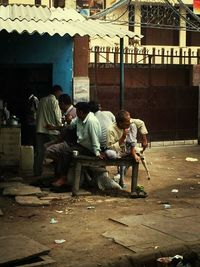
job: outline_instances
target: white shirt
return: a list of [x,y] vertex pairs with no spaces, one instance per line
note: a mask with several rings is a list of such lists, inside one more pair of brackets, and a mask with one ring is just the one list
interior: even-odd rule
[[59,106],[58,101],[54,95],[51,94],[46,97],[42,98],[39,103],[36,118],[36,132],[39,133],[43,133],[53,135],[58,135],[59,133],[59,131],[53,130],[49,130],[44,127],[48,124],[55,126],[61,126],[62,124],[62,116],[61,111]]

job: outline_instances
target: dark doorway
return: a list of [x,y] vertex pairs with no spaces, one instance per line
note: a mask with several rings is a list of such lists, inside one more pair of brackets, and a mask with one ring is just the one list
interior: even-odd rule
[[52,64],[31,64],[9,65],[0,65],[0,85],[1,83],[0,97],[6,101],[11,115],[15,115],[20,120],[22,131],[22,145],[27,145],[26,130],[26,122],[27,102],[30,95],[33,94],[38,97],[38,99],[48,94],[50,89],[52,85]]

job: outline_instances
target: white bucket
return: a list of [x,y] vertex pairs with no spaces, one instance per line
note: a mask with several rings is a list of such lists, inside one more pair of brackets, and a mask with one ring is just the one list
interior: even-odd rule
[[33,169],[34,155],[34,151],[33,146],[21,146],[20,155],[20,170],[21,174],[28,175],[32,175],[33,173]]

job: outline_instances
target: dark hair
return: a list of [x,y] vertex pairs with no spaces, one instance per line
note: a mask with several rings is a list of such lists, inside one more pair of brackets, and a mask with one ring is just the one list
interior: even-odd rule
[[77,110],[81,111],[86,114],[90,112],[89,104],[86,102],[78,102],[75,106]]
[[95,113],[96,112],[100,110],[99,107],[99,103],[94,101],[90,101],[88,104],[91,112]]
[[128,111],[124,110],[120,110],[116,115],[115,118],[116,116],[116,122],[119,123],[123,123],[126,119],[129,115],[130,117],[130,113]]
[[55,93],[55,92],[59,91],[63,92],[62,87],[59,85],[54,85],[51,90],[51,93]]
[[59,97],[59,103],[64,103],[66,105],[71,105],[72,104],[71,97],[67,94],[61,94]]

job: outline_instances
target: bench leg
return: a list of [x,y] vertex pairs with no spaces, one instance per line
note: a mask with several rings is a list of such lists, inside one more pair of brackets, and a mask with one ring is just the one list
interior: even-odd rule
[[135,193],[136,193],[136,192],[138,177],[139,163],[134,163],[136,164],[132,165],[132,175],[131,179],[132,177],[131,186],[131,195]]
[[77,162],[74,167],[74,183],[72,189],[72,196],[77,196],[78,194],[80,182],[81,172],[81,164]]
[[124,181],[125,171],[125,167],[126,166],[120,165],[119,169],[120,175],[119,185],[120,185],[123,189],[125,185]]

